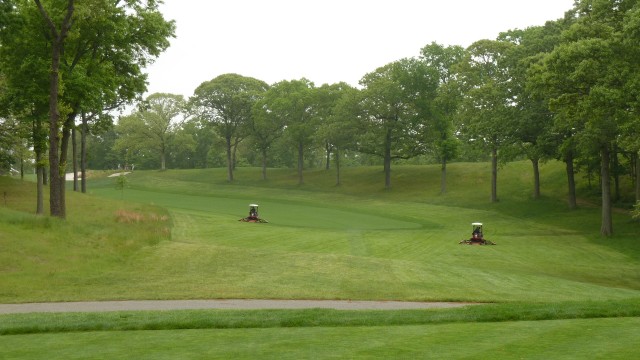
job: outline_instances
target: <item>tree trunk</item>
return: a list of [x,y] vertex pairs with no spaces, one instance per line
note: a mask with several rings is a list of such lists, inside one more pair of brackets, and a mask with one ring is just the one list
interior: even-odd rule
[[493,145],[491,155],[491,202],[493,203],[498,201],[497,190],[498,163],[497,147]]
[[[161,171],[165,171],[166,169],[166,140],[163,138],[161,145],[161,155]],[[128,164],[125,164],[125,170],[127,165]]]
[[571,210],[577,209],[576,187],[575,182],[575,174],[573,158],[573,152],[570,152],[566,154],[565,158],[567,178],[568,182],[568,205]]
[[613,201],[615,202],[619,201],[621,196],[620,193],[620,179],[619,172],[620,168],[618,158],[618,148],[616,144],[614,144],[612,153],[611,154],[612,169],[611,169],[614,181],[614,196]]
[[391,131],[392,130],[388,129],[385,137],[384,162],[385,188],[386,189],[391,189]]
[[40,215],[44,215],[44,195],[45,173],[45,167],[43,163],[43,158],[46,146],[46,138],[43,138],[44,136],[42,127],[43,123],[42,121],[34,120],[32,127],[33,149],[34,147],[37,183],[36,214]]
[[263,180],[267,180],[267,150],[268,149],[264,148],[262,150],[262,178]]
[[226,154],[227,166],[228,178],[228,182],[233,182],[234,179],[233,174],[234,164],[233,166],[232,152],[231,137],[226,136],[228,137],[225,138],[226,142]]
[[237,164],[237,160],[236,153],[237,155],[237,150],[239,143],[244,139],[240,138],[236,137],[237,138],[234,138],[232,149],[232,169],[235,171]]
[[327,142],[325,142],[326,160],[325,170],[329,170],[330,168],[331,148],[330,144]]
[[611,236],[613,233],[612,214],[611,195],[610,163],[610,150],[608,145],[603,145],[601,149],[601,167],[602,199],[602,212],[601,235],[606,236]]
[[334,152],[335,157],[336,175],[336,186],[340,186],[341,185],[340,168],[340,151],[337,147]]
[[441,163],[441,187],[440,194],[445,194],[447,190],[446,182],[447,172],[447,160],[446,155],[443,155]]
[[533,198],[535,199],[539,199],[541,195],[540,188],[540,175],[539,164],[539,160],[540,159],[536,158],[531,160],[533,168],[534,182],[534,187]]
[[74,0],[68,0],[65,17],[61,24],[60,31],[58,31],[52,19],[42,5],[40,0],[34,0],[40,13],[47,23],[51,37],[51,60],[49,94],[49,151],[50,173],[50,211],[52,216],[66,218],[66,211],[64,201],[64,179],[61,175],[61,167],[58,159],[59,149],[59,122],[60,114],[58,109],[59,87],[59,77],[60,59],[63,48],[64,42],[71,25],[71,20],[74,10]]
[[635,163],[636,164],[635,169],[635,199],[636,201],[640,201],[640,154],[636,154]]
[[60,170],[60,174],[61,178],[59,183],[60,189],[61,198],[60,199],[63,218],[66,217],[66,177],[65,175],[68,156],[69,145],[71,137],[71,130],[74,125],[75,121],[76,113],[72,113],[68,115],[68,116],[64,124],[63,123],[62,138],[60,144],[60,158],[59,162]]
[[36,149],[36,162],[37,184],[37,194],[36,215],[44,215],[44,172],[45,168],[42,164],[42,159],[43,155],[41,151]]
[[299,180],[298,184],[301,185],[304,183],[303,175],[304,161],[304,145],[302,141],[298,141],[298,176]]
[[88,126],[86,117],[84,113],[82,115],[81,142],[81,154],[80,158],[81,180],[81,192],[86,194],[86,183],[87,173],[86,169],[87,161],[87,155],[86,142],[88,130]]
[[58,95],[59,73],[61,45],[59,42],[54,40],[52,54],[52,67],[50,76],[49,117],[49,159],[50,169],[49,174],[50,202],[50,215],[65,218],[65,209],[63,208],[62,199],[63,194],[61,193],[62,185],[59,160],[58,156],[60,139],[59,132],[59,122],[60,114],[58,110]]
[[72,144],[72,157],[73,179],[73,191],[77,192],[78,190],[79,192],[78,183],[78,174],[77,151],[77,145],[76,132],[76,128],[75,123],[71,130]]

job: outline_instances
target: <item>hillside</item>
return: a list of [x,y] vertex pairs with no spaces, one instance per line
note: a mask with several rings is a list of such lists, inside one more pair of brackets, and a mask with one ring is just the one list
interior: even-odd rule
[[[69,193],[69,220],[63,221],[27,214],[34,205],[33,184],[1,178],[0,185],[9,195],[1,210],[0,245],[3,249],[0,302],[141,299],[250,298],[470,301],[509,302],[623,299],[640,298],[640,247],[635,239],[639,227],[622,211],[616,214],[614,238],[599,237],[599,209],[585,201],[579,210],[569,212],[564,201],[564,180],[562,164],[553,163],[542,166],[542,199],[531,200],[532,186],[527,162],[505,165],[499,176],[499,203],[489,204],[488,164],[452,164],[449,169],[448,194],[439,195],[439,168],[435,166],[395,166],[390,190],[384,190],[381,169],[376,167],[344,168],[341,186],[336,187],[333,171],[317,170],[305,172],[305,184],[298,187],[293,169],[269,169],[269,181],[260,180],[260,169],[238,168],[235,184],[226,183],[224,169],[152,171],[139,171],[128,175],[124,191],[116,190],[115,180],[97,172],[89,182],[90,195]],[[483,247],[457,245],[469,234],[471,221],[485,222],[486,236],[499,245]],[[270,224],[245,224],[237,221],[254,201],[261,205],[261,214]],[[581,192],[588,195],[588,187],[581,185]]]

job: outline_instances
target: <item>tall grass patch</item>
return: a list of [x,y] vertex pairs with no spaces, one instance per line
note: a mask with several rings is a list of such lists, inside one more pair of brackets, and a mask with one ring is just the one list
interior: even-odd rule
[[[154,246],[164,240],[170,239],[171,222],[165,209],[144,205],[128,204],[107,200],[98,201],[94,198],[71,192],[68,196],[68,220],[63,220],[47,216],[39,216],[22,211],[24,204],[14,206],[17,210],[10,207],[0,207],[0,273],[0,302],[55,301],[94,298],[96,294],[87,294],[83,285],[89,283],[110,282],[105,274],[113,269],[126,265],[133,255],[145,247]],[[0,178],[4,189],[11,193],[17,193],[34,184]],[[126,214],[128,220],[135,215],[140,221],[122,221],[122,214]],[[36,198],[25,195],[25,203]]]

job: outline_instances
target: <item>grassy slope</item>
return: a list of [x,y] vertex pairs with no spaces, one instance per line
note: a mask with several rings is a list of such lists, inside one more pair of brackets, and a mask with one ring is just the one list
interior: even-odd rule
[[[124,192],[114,190],[114,179],[104,177],[90,182],[91,193],[113,200],[100,203],[96,198],[70,194],[70,220],[37,219],[6,209],[3,241],[6,248],[5,273],[0,282],[0,302],[102,299],[211,298],[282,298],[502,301],[561,301],[635,298],[640,296],[640,252],[634,238],[639,227],[624,214],[616,214],[616,238],[606,239],[598,237],[598,208],[586,206],[575,212],[567,211],[562,198],[564,178],[559,163],[543,167],[543,200],[529,200],[531,189],[526,162],[510,164],[501,171],[501,202],[491,205],[487,199],[486,164],[452,164],[449,169],[449,194],[439,196],[439,175],[437,167],[395,167],[392,191],[381,188],[382,175],[379,168],[345,168],[342,187],[334,187],[332,172],[316,171],[306,173],[306,185],[297,186],[294,174],[288,170],[271,170],[269,181],[261,181],[258,169],[238,169],[236,185],[227,184],[221,169],[133,173]],[[484,221],[487,237],[500,245],[491,247],[459,246],[458,241],[469,236],[469,222]],[[271,224],[247,224],[236,221],[245,214],[249,202],[260,202],[262,214]],[[171,241],[161,231],[170,224],[158,224],[160,209],[151,209],[154,204],[170,210],[172,226]],[[148,214],[139,224],[116,222],[118,211],[125,218],[138,214]],[[14,254],[29,254],[26,261]]]
[[[335,188],[332,172],[320,171],[306,172],[306,185],[297,186],[295,176],[290,170],[271,170],[269,182],[260,181],[258,169],[238,169],[236,185],[227,185],[223,172],[216,170],[199,170],[156,172],[139,172],[130,178],[124,197],[132,200],[157,204],[170,208],[174,223],[173,242],[151,249],[139,261],[154,281],[139,284],[141,295],[157,292],[159,297],[241,297],[501,301],[550,301],[638,297],[640,286],[638,267],[639,254],[634,236],[638,228],[621,213],[616,220],[617,236],[611,239],[599,238],[599,209],[588,206],[574,212],[567,211],[563,201],[564,179],[559,163],[543,167],[544,198],[535,202],[529,199],[531,189],[526,162],[508,165],[501,173],[501,200],[497,205],[487,202],[486,164],[453,164],[449,170],[449,194],[440,196],[438,167],[395,167],[392,191],[382,189],[382,175],[379,168],[346,169],[343,174],[343,185]],[[487,236],[500,245],[495,247],[461,247],[456,242],[469,235],[469,222],[485,221]],[[260,202],[262,213],[271,223],[263,226],[235,222],[246,213],[249,202]],[[95,194],[118,197],[109,179],[93,184]]]
[[[332,172],[316,171],[305,173],[305,185],[297,187],[294,173],[288,170],[271,170],[269,182],[260,181],[258,169],[238,169],[236,185],[226,184],[223,170],[139,172],[130,177],[124,194],[114,190],[113,179],[96,179],[89,184],[92,193],[108,201],[69,193],[70,217],[66,222],[24,214],[33,205],[32,184],[19,184],[0,177],[0,190],[9,192],[6,206],[0,207],[0,302],[100,299],[245,297],[511,301],[540,303],[533,307],[547,314],[532,320],[630,316],[634,318],[471,324],[482,317],[467,316],[455,321],[455,311],[409,313],[409,319],[423,315],[449,318],[440,325],[402,320],[403,313],[390,312],[399,322],[375,318],[362,326],[363,313],[352,312],[353,324],[321,322],[332,312],[320,310],[301,322],[286,320],[296,312],[269,313],[235,312],[233,316],[258,323],[249,327],[294,327],[298,329],[194,330],[187,332],[170,330],[186,328],[216,328],[206,320],[220,317],[220,312],[205,312],[195,318],[202,327],[184,323],[184,312],[142,315],[140,329],[168,329],[156,332],[118,330],[118,325],[135,314],[115,314],[111,320],[88,314],[89,328],[103,329],[116,325],[112,332],[0,336],[2,358],[93,358],[109,348],[114,357],[129,356],[137,344],[139,358],[212,357],[320,357],[439,356],[443,358],[581,357],[630,358],[637,342],[637,314],[633,312],[640,295],[640,248],[635,237],[639,228],[622,212],[616,213],[614,238],[599,238],[599,209],[587,204],[573,213],[564,206],[564,178],[559,163],[543,166],[543,199],[530,201],[531,184],[527,163],[512,163],[500,171],[500,203],[488,204],[488,169],[486,164],[453,164],[449,171],[449,194],[438,196],[439,176],[437,167],[395,167],[392,191],[382,189],[382,172],[377,168],[344,169],[342,187],[335,187]],[[61,315],[51,330],[46,330],[49,316],[31,315],[36,320],[4,315],[6,334],[34,323],[36,331],[73,331],[89,329],[75,323],[76,315]],[[516,304],[478,310],[491,321],[528,320],[523,314],[533,306]],[[456,243],[468,235],[470,221],[485,221],[487,237],[499,244],[493,247],[468,247]],[[260,202],[263,216],[272,222],[264,225],[238,223],[249,202]],[[594,311],[589,303],[581,311],[558,301],[602,300]],[[165,220],[163,208],[169,209],[171,220]],[[343,322],[345,312],[333,316]],[[54,329],[69,322],[69,328]],[[170,237],[165,229],[172,225]]]
[[91,287],[92,283],[112,281],[104,276],[113,269],[127,267],[133,257],[143,248],[157,245],[162,241],[170,238],[171,224],[166,209],[146,205],[128,204],[112,201],[98,201],[94,198],[71,193],[68,197],[68,220],[64,221],[46,216],[40,217],[28,213],[35,208],[35,184],[0,177],[0,190],[7,193],[7,204],[0,208],[0,284],[0,302],[15,302],[44,301],[106,297],[112,296],[108,290],[103,294],[96,294]]

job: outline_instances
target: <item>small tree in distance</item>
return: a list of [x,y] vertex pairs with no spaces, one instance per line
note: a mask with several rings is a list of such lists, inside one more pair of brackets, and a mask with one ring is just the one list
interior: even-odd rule
[[115,184],[116,190],[122,191],[121,192],[121,199],[125,198],[124,197],[124,189],[126,188],[128,181],[127,177],[126,177],[125,173],[120,173],[119,175],[115,177]]
[[161,170],[166,170],[166,164],[167,148],[174,138],[181,122],[185,119],[185,102],[182,95],[178,95],[161,93],[156,93],[149,96],[140,106],[140,110],[128,116],[121,117],[116,129],[119,135],[114,147],[119,150],[132,150],[153,149],[155,153],[160,155]]

